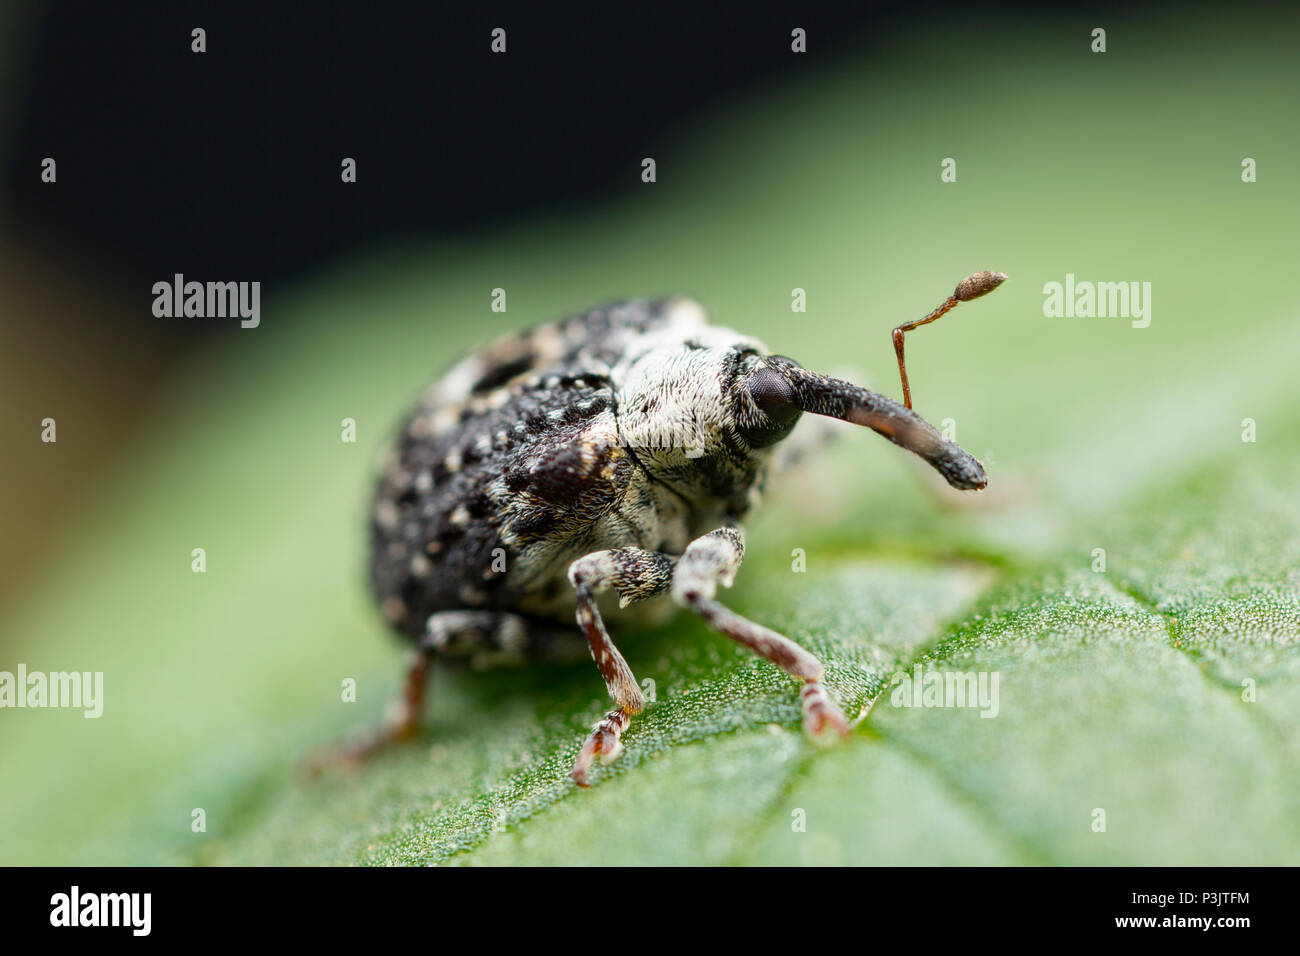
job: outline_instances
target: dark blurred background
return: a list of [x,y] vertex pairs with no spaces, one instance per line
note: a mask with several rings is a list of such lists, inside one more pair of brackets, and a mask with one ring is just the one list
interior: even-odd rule
[[[159,4],[155,9],[68,1],[34,13],[34,49],[4,170],[7,211],[21,228],[60,239],[69,231],[154,276],[198,261],[215,274],[260,274],[266,282],[284,280],[375,238],[403,233],[444,234],[635,187],[629,175],[647,148],[720,100],[850,48],[897,13],[898,4],[868,3],[801,12],[747,7],[744,15],[685,4],[649,4],[630,12],[571,4],[503,10],[461,0],[453,3],[312,5],[310,14],[260,3]],[[62,188],[48,191],[30,173],[42,156],[58,155]],[[817,60],[790,56],[789,31],[796,23],[809,31]],[[339,189],[339,158],[354,155],[362,165],[357,190]],[[191,54],[189,32],[196,25],[208,30],[206,55]],[[508,56],[489,52],[490,30],[507,29]]]
[[[158,397],[155,386],[184,353],[232,330],[217,322],[156,322],[143,291],[179,271],[199,279],[259,279],[264,296],[351,253],[406,236],[434,239],[602,201],[639,187],[640,160],[651,147],[661,168],[675,164],[681,129],[758,87],[872,49],[871,37],[899,19],[904,4],[869,3],[794,10],[775,6],[709,10],[693,4],[657,3],[622,10],[605,4],[497,5],[489,14],[476,2],[329,4],[279,8],[261,2],[118,4],[71,1],[9,6],[4,31],[3,175],[3,281],[8,314],[0,344],[25,358],[0,386],[9,430],[52,414],[80,432],[53,454],[10,458],[0,493],[17,502],[0,557],[0,603],[23,584],[43,553],[50,511],[76,497],[104,456],[124,446]],[[805,28],[815,58],[791,56],[790,29]],[[357,159],[357,184],[345,188],[339,180],[342,157]],[[490,52],[491,29],[507,29],[507,56]],[[41,183],[41,160],[57,159],[58,186]],[[191,53],[191,29],[206,29],[206,54]]]

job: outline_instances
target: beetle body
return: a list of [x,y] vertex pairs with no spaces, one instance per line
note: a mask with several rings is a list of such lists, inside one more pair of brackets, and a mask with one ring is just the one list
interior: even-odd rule
[[461,609],[501,611],[544,620],[573,621],[575,594],[566,577],[570,562],[593,551],[630,546],[679,555],[690,541],[729,518],[740,520],[755,503],[769,449],[742,449],[729,439],[733,380],[766,349],[756,340],[706,325],[702,309],[689,299],[620,302],[509,337],[460,362],[427,391],[407,421],[382,473],[372,513],[372,581],[387,620],[417,641],[424,638],[432,613]]
[[426,391],[408,417],[383,467],[371,514],[372,582],[385,618],[416,645],[405,692],[391,726],[347,752],[356,757],[416,731],[428,659],[517,660],[559,653],[584,638],[617,707],[596,724],[578,756],[572,777],[585,786],[593,760],[617,757],[622,732],[645,704],[634,676],[606,630],[605,618],[630,607],[684,606],[802,682],[804,725],[812,733],[848,731],[848,724],[822,685],[822,664],[792,641],[731,611],[717,600],[717,586],[730,586],[744,554],[743,520],[759,499],[774,448],[807,412],[865,425],[926,460],[957,488],[983,488],[983,467],[909,409],[858,386],[809,371],[746,335],[708,324],[703,308],[687,298],[618,302],[504,338],[461,360]]

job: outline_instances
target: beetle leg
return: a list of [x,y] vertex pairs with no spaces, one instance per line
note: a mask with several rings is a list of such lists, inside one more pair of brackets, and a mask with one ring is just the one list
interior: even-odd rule
[[620,737],[633,716],[644,708],[645,699],[628,664],[610,638],[596,604],[595,594],[612,587],[617,590],[622,606],[668,591],[672,580],[673,559],[663,554],[630,547],[590,553],[569,565],[568,576],[576,594],[576,618],[586,637],[591,651],[616,707],[594,725],[575,762],[571,775],[579,786],[587,786],[587,775],[597,755],[604,764],[616,759],[622,748]]
[[412,653],[401,692],[391,707],[389,717],[383,725],[360,738],[322,749],[306,758],[302,766],[303,772],[310,777],[316,776],[329,766],[355,767],[392,744],[413,737],[418,731],[429,662],[429,653],[423,649],[418,649]]
[[473,653],[476,660],[489,661],[516,657],[522,654],[530,639],[527,622],[523,618],[508,613],[474,610],[452,610],[431,614],[426,625],[426,633],[412,653],[401,691],[394,701],[384,724],[361,738],[322,750],[308,757],[303,766],[306,775],[314,776],[330,765],[354,767],[396,743],[413,738],[418,734],[429,671],[430,658],[435,654]]
[[731,586],[744,554],[743,532],[737,527],[723,527],[692,541],[677,564],[672,583],[672,593],[675,601],[696,611],[715,629],[745,646],[804,683],[801,695],[804,729],[815,738],[828,728],[843,736],[849,733],[849,724],[841,711],[827,695],[823,683],[824,667],[818,659],[799,645],[778,633],[738,615],[715,599],[717,585]]

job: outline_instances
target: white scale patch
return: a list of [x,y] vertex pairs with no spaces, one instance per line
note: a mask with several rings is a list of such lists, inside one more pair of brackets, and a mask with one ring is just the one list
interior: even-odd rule
[[751,348],[767,352],[762,342],[729,329],[698,325],[702,311],[696,304],[684,299],[665,328],[636,338],[613,371],[618,396],[620,443],[664,458],[683,459],[698,457],[717,447],[729,416],[723,384],[733,348]]

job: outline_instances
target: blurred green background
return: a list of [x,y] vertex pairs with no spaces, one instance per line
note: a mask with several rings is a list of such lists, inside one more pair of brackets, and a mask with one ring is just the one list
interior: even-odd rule
[[[234,330],[174,370],[130,437],[98,436],[59,413],[28,414],[39,300],[24,306],[21,259],[10,257],[5,382],[9,455],[49,461],[83,440],[105,442],[93,480],[35,513],[23,498],[5,494],[5,520],[43,528],[40,558],[0,605],[0,668],[105,672],[105,711],[0,710],[0,861],[7,863],[1293,863],[1300,856],[1300,345],[1294,228],[1300,205],[1295,25],[1248,14],[1107,19],[1108,52],[1089,51],[1094,24],[1081,16],[993,22],[972,12],[883,38],[886,53],[839,60],[712,111],[658,155],[658,181],[594,210],[543,216],[436,244],[377,247],[263,299],[262,327]],[[817,650],[834,693],[852,711],[886,693],[845,744],[822,751],[799,735],[796,687],[685,615],[654,631],[616,635],[637,676],[653,678],[659,699],[627,734],[625,757],[580,793],[565,778],[585,728],[603,709],[603,685],[588,661],[541,671],[436,674],[425,735],[357,776],[294,779],[295,762],[312,747],[376,723],[398,684],[404,649],[386,633],[365,586],[365,511],[376,459],[409,402],[453,357],[500,333],[614,298],[681,291],[700,299],[715,319],[821,371],[849,364],[898,395],[889,329],[922,315],[977,269],[1002,269],[1011,280],[908,339],[915,406],[989,465],[985,495],[955,503],[898,451],[855,430],[792,481],[751,526],[733,605]],[[887,683],[915,661],[1001,673],[1001,715],[890,707]],[[1078,279],[1151,283],[1151,326],[1135,330],[1126,319],[1044,318],[1043,283]],[[85,365],[137,346],[107,337]],[[59,416],[59,444],[42,446],[37,422]],[[340,681],[356,678],[360,700],[340,703]],[[360,440],[340,442],[340,419],[355,418]],[[508,312],[490,312],[491,289],[508,290]],[[807,290],[808,312],[790,312],[791,289]],[[940,160],[956,159],[957,182],[940,182]],[[807,551],[807,574],[791,573],[791,550]],[[1242,183],[1245,156],[1258,161],[1258,182]],[[193,548],[207,550],[207,573],[190,569]],[[1242,442],[1242,419],[1256,421],[1257,442]],[[206,811],[207,832],[191,831],[192,810]],[[792,812],[808,816],[805,833],[791,830]]]

